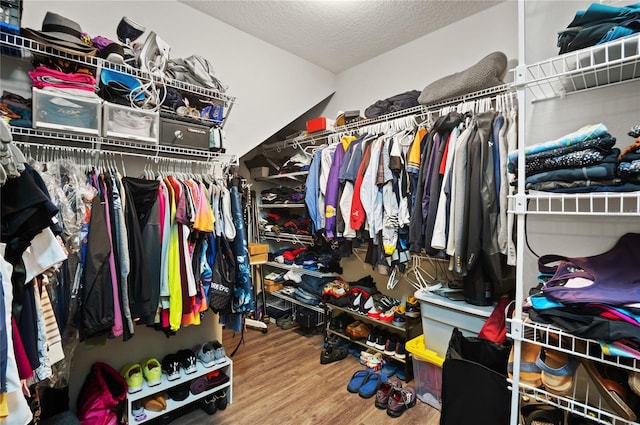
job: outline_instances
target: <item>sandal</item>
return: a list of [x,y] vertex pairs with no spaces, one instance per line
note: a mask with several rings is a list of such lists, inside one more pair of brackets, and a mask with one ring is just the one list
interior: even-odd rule
[[573,376],[579,364],[577,360],[566,353],[546,348],[542,348],[536,361],[536,365],[541,369],[541,379],[542,383],[549,392],[559,395],[566,395],[572,387],[573,383]]
[[[521,357],[519,378],[521,383],[534,387],[538,387],[542,385],[541,375],[541,371],[536,362],[541,350],[541,346],[523,341],[521,343]],[[510,379],[513,379],[514,346],[512,346],[508,362],[508,375]]]

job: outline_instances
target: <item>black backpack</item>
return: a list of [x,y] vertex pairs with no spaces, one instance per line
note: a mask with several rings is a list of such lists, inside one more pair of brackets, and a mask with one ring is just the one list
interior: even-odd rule
[[235,285],[236,276],[235,271],[235,260],[234,255],[228,242],[222,235],[216,239],[216,252],[213,270],[212,271],[212,280],[209,292],[209,306],[214,313],[224,314],[231,313],[231,300]]

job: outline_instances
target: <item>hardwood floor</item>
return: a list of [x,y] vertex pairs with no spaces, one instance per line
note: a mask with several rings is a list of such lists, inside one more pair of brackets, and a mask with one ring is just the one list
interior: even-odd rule
[[[330,424],[371,425],[397,423],[419,423],[425,425],[438,425],[440,416],[439,411],[418,400],[415,407],[408,410],[398,419],[390,418],[385,411],[374,407],[374,398],[365,399],[356,394],[349,393],[346,388],[353,373],[363,368],[355,357],[350,355],[344,360],[324,365],[319,364],[323,340],[322,335],[308,335],[296,330],[283,330],[270,323],[267,335],[255,329],[248,329],[245,334],[245,341],[233,357],[233,402],[225,409],[210,416],[198,408],[180,412],[181,416],[173,420],[171,424],[187,425],[214,424],[219,425],[270,424]],[[225,330],[223,336],[223,342],[228,354],[232,352],[241,337]],[[414,380],[408,385],[416,385]]]

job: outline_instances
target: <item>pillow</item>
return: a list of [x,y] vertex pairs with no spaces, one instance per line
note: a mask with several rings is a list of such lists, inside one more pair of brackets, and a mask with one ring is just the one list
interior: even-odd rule
[[431,83],[424,88],[418,99],[419,103],[425,105],[434,103],[473,92],[504,84],[503,79],[506,72],[507,62],[507,58],[505,54],[501,52],[493,52],[482,59],[474,65],[463,71],[449,75]]

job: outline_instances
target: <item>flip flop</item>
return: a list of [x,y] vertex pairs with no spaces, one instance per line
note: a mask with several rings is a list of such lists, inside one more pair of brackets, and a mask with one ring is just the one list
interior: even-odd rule
[[[383,381],[381,375],[375,373],[371,373],[366,379],[361,386],[358,391],[359,396],[365,398],[369,398],[376,394],[377,391]],[[386,382],[386,376],[385,379]]]
[[570,390],[573,384],[573,376],[579,364],[577,360],[566,353],[546,348],[542,348],[535,364],[541,369],[541,379],[542,383],[549,392],[559,395],[566,395]]
[[585,359],[581,359],[582,364],[589,375],[592,381],[600,393],[602,397],[613,410],[622,418],[635,422],[637,418],[636,415],[626,402],[628,393],[626,387],[620,382],[610,378],[615,368],[609,366]]
[[[541,346],[523,341],[521,343],[521,351],[520,374],[519,373],[520,382],[533,387],[538,387],[542,385],[541,374],[540,368],[536,365],[536,361],[540,354]],[[510,379],[513,379],[514,346],[512,346],[508,362],[508,375]]]
[[367,379],[370,373],[369,371],[365,370],[359,370],[354,373],[352,377],[347,386],[347,390],[352,393],[358,393],[360,388]]

